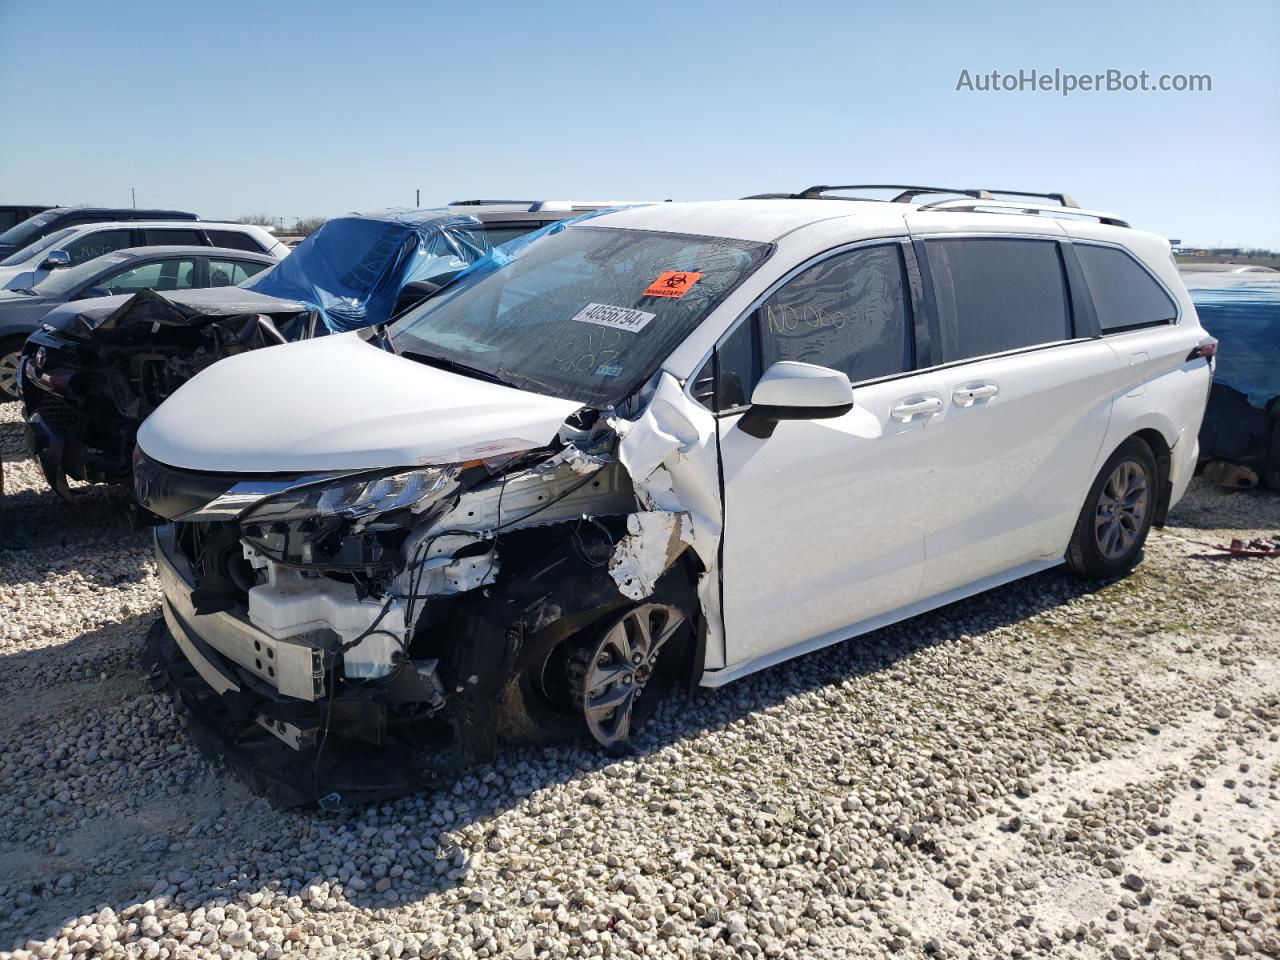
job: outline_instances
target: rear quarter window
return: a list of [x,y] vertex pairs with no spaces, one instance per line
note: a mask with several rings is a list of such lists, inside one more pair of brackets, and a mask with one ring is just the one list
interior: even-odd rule
[[256,253],[265,252],[263,246],[247,233],[225,230],[207,230],[206,233],[212,246],[242,250]]
[[1176,303],[1150,273],[1125,251],[1116,248],[1076,243],[1074,247],[1092,298],[1102,333],[1113,333],[1176,321],[1178,312]]

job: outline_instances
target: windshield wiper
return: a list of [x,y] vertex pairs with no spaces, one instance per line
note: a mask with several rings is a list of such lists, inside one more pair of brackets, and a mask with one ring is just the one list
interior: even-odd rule
[[506,386],[516,386],[498,375],[451,359],[427,355],[411,351],[403,351],[400,356],[440,369],[466,376]]
[[13,287],[12,290],[27,295],[36,296],[38,295],[33,288],[25,287]]

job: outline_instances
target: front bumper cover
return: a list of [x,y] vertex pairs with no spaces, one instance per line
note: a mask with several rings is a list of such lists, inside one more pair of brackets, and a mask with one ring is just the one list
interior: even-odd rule
[[141,656],[143,670],[155,690],[166,690],[190,713],[192,738],[205,755],[222,759],[251,786],[283,808],[314,803],[329,809],[376,801],[451,782],[478,757],[469,739],[455,735],[447,707],[441,714],[407,723],[393,723],[393,710],[417,693],[411,671],[401,671],[396,681],[348,685],[335,691],[325,670],[326,654],[318,645],[296,640],[276,641],[233,612],[196,614],[190,598],[194,585],[189,566],[175,549],[171,527],[156,529],[156,556],[164,591],[163,614],[148,634]]

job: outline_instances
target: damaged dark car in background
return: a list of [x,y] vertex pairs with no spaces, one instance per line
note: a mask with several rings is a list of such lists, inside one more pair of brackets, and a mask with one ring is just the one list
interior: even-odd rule
[[69,481],[127,483],[137,426],[179,386],[217,360],[262,347],[369,327],[386,321],[434,293],[445,282],[498,245],[594,206],[568,203],[475,203],[446,209],[355,215],[328,221],[277,266],[237,286],[185,291],[154,291],[66,304],[51,311],[27,342],[18,370],[24,413],[46,481],[65,499],[73,496]]

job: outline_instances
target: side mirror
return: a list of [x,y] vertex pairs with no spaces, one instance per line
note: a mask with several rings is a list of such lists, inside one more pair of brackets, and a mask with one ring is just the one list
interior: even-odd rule
[[49,252],[40,266],[45,269],[56,269],[71,266],[72,260],[70,254],[65,250],[58,249]]
[[796,361],[778,361],[769,367],[755,386],[751,399],[751,406],[739,421],[738,426],[749,435],[763,440],[771,436],[780,420],[812,420],[840,417],[853,408],[853,391],[847,375],[834,369]]
[[86,288],[76,295],[71,299],[77,300],[97,298],[111,295],[111,291],[105,287],[97,286]]

